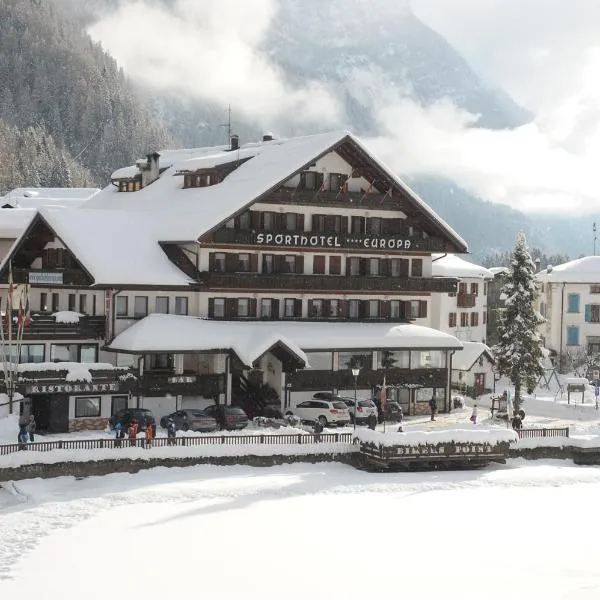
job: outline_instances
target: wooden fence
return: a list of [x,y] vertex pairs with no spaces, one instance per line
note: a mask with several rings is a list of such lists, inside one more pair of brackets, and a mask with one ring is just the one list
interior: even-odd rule
[[517,430],[517,433],[520,439],[531,438],[560,437],[569,437],[569,426],[564,428],[534,428]]
[[[318,435],[312,434],[280,434],[232,435],[194,436],[174,437],[176,438],[158,437],[151,441],[151,447],[179,446],[220,445],[282,444],[343,443],[348,444],[352,443],[352,433],[323,433]],[[22,444],[14,444],[0,445],[0,455],[6,455],[22,450],[44,452],[57,449],[70,450],[116,449],[130,447],[146,447],[145,439],[141,438],[133,439],[126,438],[120,439],[113,438],[103,439],[70,439],[54,441],[44,441]]]

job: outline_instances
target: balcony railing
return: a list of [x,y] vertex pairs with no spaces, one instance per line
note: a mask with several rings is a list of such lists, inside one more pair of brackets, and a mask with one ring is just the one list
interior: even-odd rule
[[392,198],[387,194],[375,193],[367,194],[356,192],[321,191],[311,190],[296,190],[289,188],[282,188],[261,199],[260,203],[293,205],[298,206],[320,206],[346,208],[357,208],[373,210],[400,210],[403,202],[397,198]]
[[347,276],[325,275],[239,273],[235,274],[221,273],[203,273],[201,281],[211,290],[256,290],[283,291],[294,290],[316,292],[417,292],[441,292],[446,293],[456,291],[458,280],[450,278],[418,278],[375,276]]
[[[49,313],[34,313],[31,316],[31,320],[29,325],[23,328],[23,341],[38,340],[47,340],[58,339],[65,340],[74,339],[78,340],[85,339],[101,339],[105,337],[106,327],[106,318],[103,316],[80,316],[78,322],[69,323],[56,322],[55,318]],[[17,315],[16,311],[13,314],[13,322],[15,322]]]
[[217,243],[274,248],[297,248],[331,250],[340,249],[353,249],[357,251],[369,251],[376,250],[387,253],[394,252],[440,252],[444,250],[444,242],[441,238],[433,237],[426,238],[409,236],[401,234],[377,234],[373,233],[357,234],[344,232],[326,231],[253,230],[227,228],[223,228],[213,233],[211,242]]
[[476,302],[476,296],[477,295],[473,294],[457,293],[457,308],[471,308],[475,306]]

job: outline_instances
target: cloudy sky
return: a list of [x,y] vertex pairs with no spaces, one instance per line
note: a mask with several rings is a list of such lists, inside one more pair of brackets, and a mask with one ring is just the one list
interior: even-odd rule
[[[535,115],[533,122],[512,131],[491,131],[477,127],[476,119],[446,102],[424,109],[409,98],[386,92],[374,109],[381,125],[381,135],[365,141],[394,168],[404,175],[436,174],[446,176],[476,195],[527,211],[600,212],[600,191],[595,177],[600,161],[600,0],[411,0],[412,10],[422,20],[445,37],[487,81],[502,88]],[[121,0],[121,9],[107,14],[89,30],[103,44],[128,72],[150,83],[216,102],[232,96],[244,97],[247,118],[285,118],[309,126],[313,122],[333,128],[345,124],[336,94],[327,85],[312,81],[290,83],[260,50],[277,10],[277,0],[172,0],[172,9],[167,12],[154,0]],[[360,0],[367,8],[377,0]],[[408,0],[394,0],[394,8]]]

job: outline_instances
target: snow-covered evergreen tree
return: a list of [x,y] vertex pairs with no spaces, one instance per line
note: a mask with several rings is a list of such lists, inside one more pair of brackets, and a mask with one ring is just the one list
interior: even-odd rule
[[537,284],[535,277],[535,267],[527,246],[524,234],[519,232],[514,250],[513,249],[510,268],[501,291],[505,297],[504,308],[500,310],[498,332],[499,342],[494,348],[499,372],[510,379],[515,389],[514,405],[516,410],[520,408],[522,387],[531,393],[543,372],[542,359],[542,346],[541,337],[538,332],[538,326],[545,321],[536,308]]

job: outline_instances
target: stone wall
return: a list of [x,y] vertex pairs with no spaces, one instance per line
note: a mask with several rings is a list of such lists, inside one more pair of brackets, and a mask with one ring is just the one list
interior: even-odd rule
[[107,427],[109,420],[108,418],[96,417],[91,418],[85,418],[69,419],[69,432],[85,430],[103,430]]

